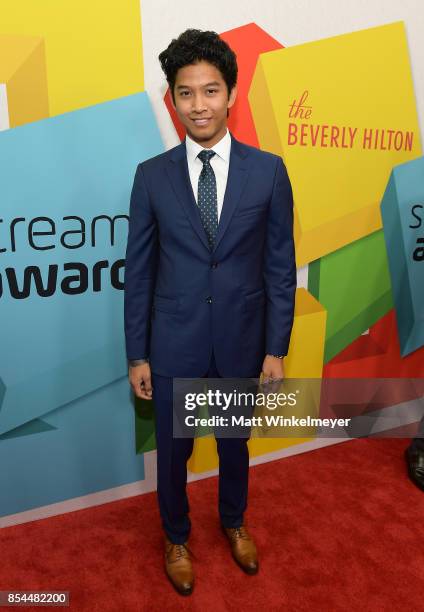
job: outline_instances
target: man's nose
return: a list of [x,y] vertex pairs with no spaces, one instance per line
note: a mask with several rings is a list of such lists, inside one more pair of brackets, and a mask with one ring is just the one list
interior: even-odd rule
[[193,96],[193,110],[196,112],[201,112],[206,109],[206,105],[203,96],[200,94]]

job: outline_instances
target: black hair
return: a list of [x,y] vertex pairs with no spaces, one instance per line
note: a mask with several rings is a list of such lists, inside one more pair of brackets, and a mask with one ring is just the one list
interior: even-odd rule
[[168,83],[174,103],[175,103],[174,90],[177,72],[181,68],[187,65],[194,64],[203,60],[212,64],[220,71],[228,89],[228,98],[237,81],[237,75],[238,69],[237,65],[236,54],[222,38],[214,31],[203,31],[196,29],[188,29],[179,35],[178,39],[173,39],[166,49],[159,54],[158,58],[160,62]]

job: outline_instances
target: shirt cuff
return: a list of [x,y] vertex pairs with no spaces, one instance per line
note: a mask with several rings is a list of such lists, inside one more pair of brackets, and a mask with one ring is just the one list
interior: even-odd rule
[[149,362],[149,359],[147,358],[143,358],[145,359],[129,359],[128,362],[129,366],[134,367]]

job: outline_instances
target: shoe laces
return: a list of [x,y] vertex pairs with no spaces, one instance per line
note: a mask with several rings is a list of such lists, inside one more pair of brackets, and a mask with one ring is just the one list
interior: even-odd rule
[[240,525],[240,527],[233,528],[231,532],[234,539],[249,539],[249,537],[244,527]]
[[186,557],[188,552],[185,545],[183,544],[176,544],[175,546],[176,554],[176,558],[178,559],[182,557]]
[[174,544],[176,555],[176,560],[186,557],[190,555],[194,558],[196,558],[195,557],[193,553],[189,547],[185,544]]

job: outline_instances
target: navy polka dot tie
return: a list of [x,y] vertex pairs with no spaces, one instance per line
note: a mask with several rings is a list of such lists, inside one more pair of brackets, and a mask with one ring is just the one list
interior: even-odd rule
[[198,198],[197,202],[200,210],[200,215],[208,240],[209,245],[212,250],[214,243],[218,227],[217,198],[216,177],[210,162],[211,157],[216,153],[212,150],[208,149],[204,149],[197,154],[203,164],[203,167],[199,177],[198,186]]

